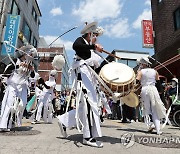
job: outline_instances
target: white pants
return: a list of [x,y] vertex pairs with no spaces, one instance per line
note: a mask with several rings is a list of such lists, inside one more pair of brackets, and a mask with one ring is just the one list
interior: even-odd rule
[[9,86],[8,86],[6,90],[5,94],[3,98],[1,109],[1,115],[0,124],[0,128],[8,128],[8,119],[10,115],[11,109],[13,106],[13,105],[15,98],[15,89],[13,87]]
[[[100,121],[99,114],[98,110],[99,110],[98,106],[97,91],[96,89],[97,83],[96,79],[89,68],[87,66],[89,62],[87,62],[88,60],[93,62],[91,58],[87,60],[74,61],[73,65],[72,66],[72,79],[76,79],[76,85],[75,83],[77,95],[76,96],[76,110],[71,111],[68,113],[66,113],[59,118],[61,122],[66,126],[69,127],[73,125],[78,126],[81,121],[82,123],[83,138],[96,137],[101,137],[102,135],[100,125]],[[86,88],[86,92],[82,93],[80,100],[77,100],[77,98],[79,98],[80,89],[81,85],[85,90]],[[77,73],[80,73],[82,81],[77,81]],[[90,111],[89,113],[87,108],[90,104]],[[79,109],[77,109],[77,104],[79,104]],[[63,123],[65,121],[62,119],[66,119],[66,123]],[[77,116],[75,120],[74,114]],[[69,123],[66,125],[67,121]],[[91,125],[91,128],[88,126]],[[88,113],[90,114],[89,116]]]
[[[80,101],[79,108],[78,110],[76,109],[70,111],[60,116],[58,116],[59,121],[64,124],[67,128],[76,127],[77,125],[82,126],[83,136],[83,138],[87,138],[94,137],[92,138],[98,137],[102,137],[102,135],[100,125],[100,121],[98,109],[97,104],[94,104],[94,102],[88,98],[89,99],[88,102],[91,101],[89,104],[90,104],[90,112],[89,112],[91,119],[89,122],[88,118],[87,103],[84,98],[84,94],[82,93]],[[74,117],[76,116],[76,112],[78,112],[78,117]],[[91,128],[88,126],[91,125]]]
[[22,125],[23,114],[26,106],[27,104],[27,88],[24,87],[22,90],[20,98],[20,100],[17,110],[17,125],[20,126]]
[[[17,125],[20,126],[21,126],[22,122],[22,118],[25,107],[27,103],[27,89],[24,85],[20,92],[19,90],[15,88],[10,85],[9,84],[6,90],[5,94],[3,98],[1,110],[0,129],[1,128],[11,128],[12,126],[12,120],[11,118],[8,124],[8,121],[9,117],[15,102],[15,98],[17,97],[20,98],[20,102],[17,107],[16,113],[15,113],[17,116]],[[12,115],[11,116],[12,118]]]
[[52,111],[53,111],[51,103],[52,99],[51,101],[51,94],[45,92],[44,91],[40,97],[39,101],[38,102],[38,108],[36,116],[36,120],[39,121],[40,121],[42,110],[43,106],[44,107],[43,114],[43,118],[44,122],[48,123],[52,123],[52,118],[53,114]]
[[[146,119],[149,116],[147,115],[152,115],[152,119],[155,126],[157,132],[161,131],[160,130],[160,117],[158,116],[158,112],[164,112],[159,108],[158,108],[156,100],[160,100],[160,99],[157,89],[155,87],[151,87],[152,88],[153,92],[153,96],[150,94],[149,89],[150,87],[146,86],[144,87],[142,87],[141,96],[141,100],[143,104],[144,108],[144,115]],[[151,126],[152,124],[151,122],[147,120],[146,122],[148,126]],[[152,100],[156,101],[154,102],[154,104]],[[155,98],[150,98],[153,97]]]

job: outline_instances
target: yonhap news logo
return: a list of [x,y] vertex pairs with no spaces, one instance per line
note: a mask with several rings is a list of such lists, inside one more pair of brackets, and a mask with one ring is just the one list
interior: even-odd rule
[[180,144],[180,137],[176,137],[170,136],[169,137],[163,136],[136,136],[132,133],[124,133],[120,138],[120,140],[121,144],[125,146],[126,148],[130,148],[131,147],[136,143],[134,142],[141,144],[150,146],[157,145],[162,145],[170,147],[174,145],[175,144]]
[[137,137],[137,143],[144,144],[172,144],[173,143],[180,144],[180,137],[174,137],[170,136],[172,137]]
[[132,147],[135,143],[135,138],[133,133],[126,133],[122,135],[120,139],[121,143],[127,148],[128,148]]

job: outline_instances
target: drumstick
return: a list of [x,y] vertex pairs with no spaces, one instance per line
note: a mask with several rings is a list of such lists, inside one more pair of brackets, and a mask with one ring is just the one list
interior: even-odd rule
[[111,82],[115,80],[118,80],[119,78],[118,76],[117,78],[113,78],[115,79],[110,80]]
[[103,52],[110,55],[111,56],[118,59],[122,59],[121,58],[107,51],[103,49],[102,52]]

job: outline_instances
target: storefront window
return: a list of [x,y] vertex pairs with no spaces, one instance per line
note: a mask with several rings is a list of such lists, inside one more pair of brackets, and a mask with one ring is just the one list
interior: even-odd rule
[[37,15],[35,10],[33,6],[32,11],[32,15],[35,21],[37,21]]
[[137,64],[137,63],[135,59],[121,59],[117,61],[120,63],[122,63],[127,65],[132,68],[134,68]]
[[33,39],[33,46],[36,47],[37,47],[37,41],[35,37]]
[[180,29],[180,8],[178,8],[174,13],[174,26],[175,30],[176,30]]
[[128,66],[132,68],[134,68],[137,64],[136,60],[130,59],[132,60],[128,60]]
[[120,63],[122,63],[127,65],[128,64],[127,59],[121,59],[117,61]]
[[31,36],[31,32],[30,28],[25,20],[24,19],[23,28],[23,33],[28,42],[30,42]]
[[15,1],[12,2],[11,13],[13,15],[19,15],[20,14],[20,10],[17,5]]

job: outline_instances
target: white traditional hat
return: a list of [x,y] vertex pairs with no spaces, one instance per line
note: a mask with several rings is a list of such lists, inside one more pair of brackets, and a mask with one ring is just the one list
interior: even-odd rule
[[56,70],[51,70],[49,73],[49,80],[45,82],[46,85],[51,87],[56,85],[55,78],[56,80],[57,75],[58,75]]
[[45,82],[46,85],[52,87],[56,85],[55,78],[54,77],[50,77],[48,81]]
[[57,73],[57,71],[55,70],[51,70],[50,73],[50,75],[55,76]]
[[104,33],[104,29],[102,27],[98,26],[94,32],[95,33],[99,34],[97,35],[100,36]]
[[144,57],[142,57],[139,62],[139,64],[143,64],[150,65],[152,64],[147,57],[142,58]]
[[32,57],[36,57],[37,56],[37,52],[36,48],[33,48],[35,47],[31,45],[27,45],[25,46],[20,47],[22,48],[18,48],[20,49],[16,51],[15,56],[15,57],[19,57],[23,55],[25,55],[25,53],[31,55]]
[[26,46],[22,46],[22,47],[18,49],[24,51],[25,51],[25,52],[30,50],[31,49],[35,47],[31,45],[24,45]]
[[56,55],[53,59],[52,64],[53,68],[59,70],[61,70],[63,67],[65,63],[65,60],[63,56],[61,55]]
[[81,34],[85,34],[91,32],[95,32],[97,28],[97,22],[93,22],[89,24],[88,24],[81,30]]
[[177,78],[173,78],[172,81],[176,81],[174,82],[178,83],[178,79]]

